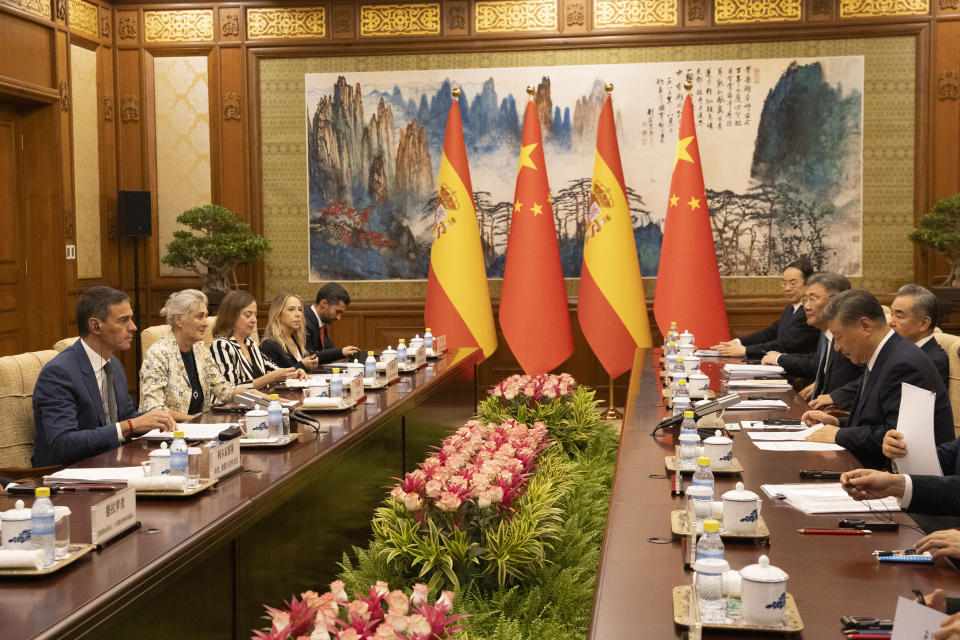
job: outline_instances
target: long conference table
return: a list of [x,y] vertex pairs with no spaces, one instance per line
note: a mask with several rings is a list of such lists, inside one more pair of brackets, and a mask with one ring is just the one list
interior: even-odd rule
[[[850,452],[762,452],[743,431],[733,433],[733,454],[745,468],[741,474],[715,476],[715,500],[739,480],[763,498],[761,513],[770,530],[769,543],[725,541],[725,556],[734,570],[755,563],[761,554],[768,554],[772,563],[788,573],[787,591],[794,595],[805,630],[792,636],[813,639],[842,638],[840,619],[844,614],[893,618],[898,595],[909,597],[915,587],[927,593],[940,586],[953,596],[960,595],[960,575],[948,561],[931,565],[880,563],[870,554],[874,550],[909,549],[923,534],[901,525],[898,531],[878,531],[868,536],[800,535],[799,528],[836,528],[839,515],[808,515],[763,494],[760,484],[799,483],[799,469],[849,470],[860,466]],[[672,587],[691,584],[692,573],[684,569],[680,540],[665,545],[648,542],[649,538],[671,538],[669,512],[684,508],[684,498],[672,496],[663,458],[673,454],[673,434],[651,437],[652,430],[665,415],[659,371],[659,350],[638,350],[632,370],[619,452],[588,637],[592,640],[681,638],[687,629],[674,623]],[[808,405],[794,392],[751,392],[745,395],[781,398],[790,408],[764,412],[726,411],[725,422],[771,418],[798,418]],[[702,368],[711,379],[711,389],[720,392],[723,361],[703,359]],[[704,638],[777,637],[782,634],[705,630]],[[915,517],[925,530],[960,525],[960,520]],[[915,522],[906,513],[895,513],[894,519],[907,525]],[[870,521],[878,518],[873,514],[856,514]]]
[[[446,355],[381,390],[367,391],[366,400],[347,412],[312,414],[323,427],[318,434],[302,426],[300,441],[278,449],[241,449],[242,472],[224,478],[205,492],[189,498],[137,498],[137,519],[142,526],[48,577],[0,577],[0,638],[11,640],[26,638],[249,638],[251,629],[264,628],[263,605],[280,606],[281,601],[309,589],[322,590],[339,572],[338,563],[353,545],[365,545],[370,536],[370,518],[393,480],[422,460],[426,451],[474,413],[477,399],[475,368],[482,358],[479,349],[464,349]],[[69,494],[62,492],[53,496],[54,503],[71,507],[71,542],[91,542],[89,506],[111,494],[99,492]],[[157,445],[138,441],[78,463],[76,467],[138,466]],[[238,414],[208,413],[195,422],[234,421]],[[0,496],[0,510],[12,509],[16,496]]]

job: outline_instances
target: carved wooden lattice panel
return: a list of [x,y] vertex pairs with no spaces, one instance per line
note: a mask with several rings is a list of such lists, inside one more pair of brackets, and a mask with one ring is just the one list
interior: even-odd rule
[[50,0],[0,0],[4,4],[12,6],[27,12],[33,15],[47,19],[51,19],[51,7]]
[[249,39],[325,38],[325,7],[302,7],[300,8],[251,8],[247,10],[247,34]]
[[145,31],[145,38],[147,42],[176,42],[213,41],[213,10],[195,10],[149,11],[144,13]]
[[440,3],[427,3],[425,4],[387,4],[362,6],[360,10],[360,30],[361,36],[435,35],[440,35]]
[[840,7],[840,14],[842,18],[855,17],[870,17],[904,15],[924,15],[929,13],[929,0],[841,0]]
[[529,31],[554,31],[558,29],[557,6],[556,0],[493,0],[489,1],[478,1],[475,6],[476,33],[499,33]]
[[802,13],[802,7],[801,0],[715,0],[715,23],[720,24],[747,23],[783,21],[800,21]]
[[95,39],[99,37],[100,30],[99,21],[99,12],[97,6],[82,0],[70,0],[69,5],[69,22],[71,27],[75,30],[83,34]]
[[677,0],[594,0],[594,27],[598,29],[611,28],[676,25],[678,18]]

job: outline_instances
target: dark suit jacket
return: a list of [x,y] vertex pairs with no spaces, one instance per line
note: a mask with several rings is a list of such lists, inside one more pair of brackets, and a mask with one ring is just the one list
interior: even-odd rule
[[[940,375],[945,387],[949,392],[949,370],[947,353],[939,345],[935,339],[931,339],[919,349],[928,356]],[[862,366],[861,373],[857,378],[838,388],[833,391],[829,392],[834,403],[838,408],[846,410],[851,408],[862,383]]]
[[306,346],[308,353],[316,353],[318,357],[318,364],[325,364],[343,359],[343,354],[341,349],[335,346],[330,337],[330,326],[327,325],[323,334],[323,339],[321,342],[321,337],[320,324],[316,314],[312,308],[308,308],[303,312],[306,319],[306,329],[307,333]]
[[913,494],[908,511],[933,515],[945,515],[960,516],[960,448],[960,437],[937,447],[937,452],[943,476],[922,475],[912,474]]
[[[260,350],[263,356],[279,368],[297,368],[307,370],[306,366],[287,350],[279,341],[272,339],[264,339],[260,345]],[[298,344],[298,348],[304,356],[308,354],[309,350],[305,350],[302,346]],[[297,338],[294,338],[295,343]]]
[[816,328],[807,324],[802,304],[795,313],[792,305],[787,305],[779,319],[767,328],[740,338],[741,344],[746,346],[746,358],[760,358],[767,351],[778,351],[784,353],[800,354],[812,352],[816,354],[820,331]]
[[[36,434],[33,466],[43,466],[57,464],[66,465],[120,446],[115,424],[108,422],[94,372],[83,346],[79,339],[45,365],[39,375],[34,389],[33,404]],[[116,357],[112,357],[113,382],[116,396],[118,421],[140,416],[130,397],[122,364]]]
[[836,442],[853,453],[864,466],[881,469],[886,468],[889,463],[882,453],[882,440],[885,433],[896,426],[899,412],[901,395],[901,383],[905,382],[936,393],[933,428],[935,441],[940,444],[954,439],[953,417],[948,395],[939,374],[933,364],[918,347],[894,332],[880,351],[863,389],[854,403],[851,414],[836,436]]
[[[825,371],[821,378],[819,386],[813,390],[813,398],[823,394],[828,394],[854,380],[860,380],[864,366],[853,364],[841,351],[833,349],[833,344],[832,340],[826,344],[830,354]],[[822,366],[818,352],[810,354],[782,354],[777,362],[790,376],[803,378],[815,382],[818,369]],[[855,392],[850,396],[847,407],[851,405]],[[833,397],[835,404],[837,397]]]

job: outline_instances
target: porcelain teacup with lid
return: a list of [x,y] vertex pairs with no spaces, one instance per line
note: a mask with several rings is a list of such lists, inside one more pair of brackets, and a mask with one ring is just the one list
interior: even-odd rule
[[13,509],[0,512],[0,535],[2,535],[2,549],[28,550],[32,549],[31,534],[31,509],[24,507],[24,500],[17,500]]
[[710,458],[711,462],[711,469],[716,470],[729,470],[732,464],[732,446],[733,442],[731,438],[722,435],[721,430],[716,430],[714,435],[706,438],[704,441],[704,455]]
[[757,563],[740,569],[742,610],[743,619],[746,624],[774,627],[782,627],[786,606],[786,585],[789,575],[781,569],[770,564],[768,556],[761,555]]
[[744,489],[743,482],[738,482],[735,489],[722,493],[723,511],[723,525],[726,532],[732,534],[751,535],[757,532],[762,501],[756,493]]

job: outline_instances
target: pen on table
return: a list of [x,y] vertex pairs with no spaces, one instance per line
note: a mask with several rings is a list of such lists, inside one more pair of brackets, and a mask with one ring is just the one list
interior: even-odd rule
[[872,531],[867,529],[819,529],[804,528],[796,530],[801,534],[810,535],[868,535],[872,533]]

